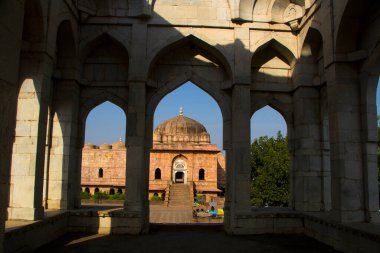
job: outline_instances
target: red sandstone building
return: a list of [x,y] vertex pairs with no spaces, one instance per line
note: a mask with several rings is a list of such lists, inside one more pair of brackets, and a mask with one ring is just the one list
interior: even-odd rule
[[[189,185],[190,191],[196,193],[202,193],[209,197],[221,194],[225,188],[225,160],[223,154],[216,144],[210,144],[210,136],[205,127],[198,122],[190,118],[183,116],[181,111],[179,116],[173,118],[166,121],[161,124],[154,130],[153,139],[153,147],[150,154],[149,187],[149,198],[153,195],[162,197],[169,196],[170,186],[174,184],[184,184]],[[111,145],[105,144],[98,146],[90,144],[86,144],[83,150],[82,161],[82,168],[81,181],[82,189],[87,191],[93,194],[97,191],[103,191],[110,194],[119,193],[124,193],[126,160],[126,150],[124,142],[120,141]]]

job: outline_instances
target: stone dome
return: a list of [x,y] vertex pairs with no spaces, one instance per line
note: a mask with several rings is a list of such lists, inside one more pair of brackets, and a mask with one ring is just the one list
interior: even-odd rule
[[125,149],[126,147],[125,148],[125,144],[126,143],[122,142],[122,140],[119,140],[119,141],[112,144],[112,149]]
[[155,143],[174,143],[178,142],[199,143],[204,143],[202,144],[210,143],[210,137],[205,127],[200,123],[195,120],[185,116],[179,115],[164,122],[157,126],[153,134],[153,139]]

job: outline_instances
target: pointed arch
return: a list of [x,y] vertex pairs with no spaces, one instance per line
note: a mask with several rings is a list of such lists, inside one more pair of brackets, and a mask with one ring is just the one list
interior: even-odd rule
[[258,94],[253,93],[251,96],[251,119],[254,113],[258,111],[266,106],[268,106],[272,108],[280,114],[281,114],[285,121],[288,127],[288,131],[292,127],[293,117],[293,105],[291,96],[287,94],[283,94],[257,93]]
[[[318,81],[317,77],[319,77],[319,82],[322,82],[324,74],[324,54],[323,39],[321,33],[317,30],[310,27],[300,47],[300,57],[295,68],[295,72],[299,75],[303,76],[302,80],[305,82],[305,78],[307,75],[310,83]],[[294,83],[298,85],[298,79],[294,77]]]
[[77,53],[77,46],[72,25],[70,20],[63,20],[58,27],[56,41],[56,50],[57,68],[59,69],[66,68],[70,68],[74,65],[72,61],[76,59]]
[[41,4],[39,0],[26,0],[24,7],[24,16],[23,27],[22,40],[27,43],[30,50],[37,50],[41,45],[44,41],[45,37],[45,27],[43,15],[43,10]]
[[261,44],[256,50],[252,58],[252,61],[254,61],[257,54],[265,50],[269,50],[271,49],[275,50],[278,54],[282,56],[282,57],[289,66],[292,67],[294,66],[296,59],[296,57],[294,53],[287,47],[283,44],[276,39],[278,38],[267,38],[265,43]]
[[[127,86],[129,70],[129,55],[124,45],[107,34],[105,33],[91,42],[81,53],[81,57],[83,68],[81,75],[84,84],[92,84],[96,83],[105,86],[113,85],[117,84],[119,86]],[[112,71],[108,70],[112,67]]]
[[336,39],[335,44],[335,48],[337,53],[346,53],[354,51],[358,49],[360,38],[361,29],[363,25],[366,21],[366,15],[368,15],[371,10],[375,10],[379,8],[379,4],[378,1],[366,0],[348,0],[346,5],[342,4],[345,7],[341,10],[342,14],[338,20],[337,25],[335,37]]
[[301,51],[300,53],[301,57],[310,56],[312,57],[314,61],[318,60],[318,58],[322,52],[322,57],[323,55],[323,41],[322,34],[317,29],[310,27],[306,35],[301,47]]
[[104,43],[108,41],[109,41],[115,44],[119,47],[123,49],[128,55],[129,49],[129,44],[126,40],[126,38],[122,37],[120,33],[116,31],[112,30],[102,31],[104,30],[98,30],[98,31],[91,33],[90,36],[86,37],[80,44],[80,58],[83,60],[95,49]]
[[121,97],[116,94],[113,93],[108,91],[104,91],[93,95],[89,98],[81,102],[80,119],[81,119],[85,120],[90,112],[92,110],[103,103],[108,101],[114,104],[120,108],[124,111],[125,115],[127,115],[127,102]]
[[150,76],[152,70],[160,58],[172,50],[180,48],[185,46],[196,47],[202,50],[207,54],[206,58],[220,65],[230,80],[232,77],[232,69],[230,64],[226,57],[218,48],[218,44],[216,43],[208,44],[211,40],[207,38],[207,40],[201,39],[205,36],[191,34],[183,38],[183,35],[178,35],[171,37],[163,43],[158,45],[149,52],[148,57],[147,66],[149,66],[147,76]]
[[[215,87],[214,83],[207,80],[200,75],[185,73],[181,73],[173,78],[167,77],[169,78],[163,82],[166,84],[154,92],[148,95],[147,102],[146,113],[147,111],[147,122],[149,126],[153,127],[153,123],[154,113],[157,106],[164,97],[168,94],[184,84],[189,81],[204,91],[214,99],[217,103],[221,111],[223,120],[223,136],[224,148],[227,148],[229,145],[229,135],[231,124],[231,98],[227,94]],[[153,128],[152,131],[148,131],[148,138],[151,133],[153,133]]]

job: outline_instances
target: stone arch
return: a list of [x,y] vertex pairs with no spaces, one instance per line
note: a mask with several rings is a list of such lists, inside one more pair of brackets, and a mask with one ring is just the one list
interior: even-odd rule
[[361,28],[368,14],[368,10],[373,9],[372,5],[378,4],[377,1],[367,0],[348,0],[345,6],[340,20],[338,20],[337,25],[335,37],[335,47],[336,53],[348,53],[357,50],[359,45],[360,40]]
[[80,120],[85,120],[87,117],[90,111],[101,104],[108,101],[114,104],[122,109],[127,116],[127,108],[128,104],[126,100],[122,97],[115,93],[110,91],[105,90],[103,91],[102,91],[92,95],[87,98],[82,99],[80,107]]
[[[80,57],[82,62],[82,81],[84,84],[101,83],[106,86],[111,82],[115,84],[116,82],[118,86],[127,86],[129,70],[129,54],[126,48],[119,40],[107,33],[102,33],[84,47],[82,48]],[[113,68],[112,72],[107,70]]]
[[[300,47],[299,58],[296,65],[295,70],[293,74],[293,81],[296,85],[300,85],[304,84],[306,76],[308,78],[308,82],[315,84],[321,84],[324,73],[324,54],[323,39],[321,33],[317,30],[310,27]],[[298,79],[299,75],[302,77]],[[304,83],[298,83],[302,81]]]
[[228,95],[221,91],[211,82],[207,80],[201,76],[194,74],[191,75],[182,73],[174,78],[163,82],[166,84],[155,92],[149,95],[147,99],[147,108],[146,112],[147,116],[148,126],[152,126],[150,131],[147,132],[147,137],[152,138],[151,136],[153,132],[153,123],[154,113],[156,108],[159,103],[165,96],[185,83],[189,81],[193,83],[198,87],[203,90],[214,99],[217,103],[221,111],[223,119],[223,138],[224,148],[227,148],[229,145],[229,135],[231,124],[231,99]]
[[[254,130],[254,126],[258,126],[253,122],[257,117],[256,113],[265,107],[268,107],[278,115],[280,115],[281,120],[286,124],[287,133],[285,136],[281,134],[282,138],[287,138],[287,144],[286,149],[288,152],[287,159],[289,159],[289,164],[284,169],[281,174],[282,176],[282,180],[277,182],[276,185],[279,186],[277,183],[281,182],[283,188],[286,185],[289,192],[286,206],[291,206],[292,185],[291,181],[292,177],[292,172],[294,169],[292,166],[293,155],[292,151],[293,149],[291,146],[290,141],[291,137],[289,136],[291,133],[291,124],[286,120],[288,120],[284,114],[281,107],[278,107],[278,103],[275,107],[273,104],[275,103],[270,103],[263,101],[261,103],[257,103],[251,116],[250,121],[250,129],[251,133],[256,133],[252,130]],[[255,173],[253,169],[251,172],[251,181],[256,176],[260,175]],[[256,185],[256,193],[259,187],[259,191],[264,190],[266,186],[260,186]],[[262,161],[264,166],[266,165],[266,161]],[[274,134],[272,131],[272,137],[276,138]],[[253,139],[251,134],[251,140]],[[268,138],[268,133],[266,133]],[[277,131],[280,129],[276,129]],[[266,155],[270,155],[269,153]],[[277,179],[272,178],[275,180]],[[276,136],[279,137],[279,135]]]
[[254,54],[252,58],[251,65],[251,82],[253,83],[257,82],[264,83],[274,83],[289,84],[291,81],[292,72],[296,61],[294,54],[286,47],[280,43],[275,39],[271,39],[263,45],[258,48]]
[[185,37],[182,35],[178,35],[171,37],[163,43],[158,45],[149,52],[148,57],[147,66],[149,66],[147,76],[151,76],[152,69],[154,68],[158,60],[164,55],[171,51],[171,50],[180,48],[185,46],[196,47],[204,51],[211,60],[220,63],[228,78],[231,79],[233,75],[231,65],[227,58],[218,48],[218,44],[209,39],[202,35],[195,33],[189,35]]
[[258,46],[254,53],[253,58],[254,59],[256,54],[270,47],[272,48],[286,59],[287,64],[291,67],[295,65],[296,58],[295,54],[287,47],[282,43],[280,42],[278,38],[268,37],[266,37],[262,42],[261,40],[260,46]]
[[120,33],[114,30],[108,30],[100,29],[100,30],[93,32],[88,36],[83,39],[79,46],[80,50],[80,57],[82,60],[87,57],[90,52],[107,40],[110,40],[122,48],[127,52],[129,52],[130,47],[130,43],[125,39],[127,38],[122,37]]
[[24,7],[24,20],[23,27],[22,40],[27,43],[26,50],[36,51],[42,49],[43,43],[45,39],[45,28],[43,14],[43,10],[41,4],[39,0],[26,0]]
[[308,30],[308,31],[302,44],[300,55],[301,57],[310,56],[313,58],[313,62],[317,60],[320,53],[323,53],[323,40],[322,35],[319,30],[316,29],[312,27],[311,26]]
[[258,103],[254,103],[256,104],[250,108],[252,108],[251,115],[251,119],[255,113],[265,107],[268,106],[270,107],[277,112],[283,117],[286,124],[287,125],[288,133],[292,132],[290,130],[289,132],[291,125],[292,127],[292,116],[290,111],[285,111],[284,108],[289,107],[284,103],[279,101],[274,98],[272,98],[265,101],[265,100]]
[[[172,179],[173,183],[187,183],[188,169],[187,161],[188,161],[187,157],[181,154],[179,154],[172,159],[172,169],[171,167],[172,175]],[[179,172],[180,176],[178,177],[177,173],[178,174]]]
[[118,107],[123,110],[123,111],[127,116],[127,105],[126,101],[122,98],[114,94],[110,93],[101,93],[96,95],[90,99],[88,99],[81,104],[81,105],[79,117],[80,126],[81,125],[83,130],[82,130],[84,133],[85,122],[87,118],[89,113],[95,108],[100,105],[106,102],[110,102]]
[[57,30],[56,49],[56,65],[57,69],[62,69],[69,68],[76,64],[72,61],[75,61],[77,56],[77,49],[76,42],[72,25],[70,20],[65,20],[60,23]]

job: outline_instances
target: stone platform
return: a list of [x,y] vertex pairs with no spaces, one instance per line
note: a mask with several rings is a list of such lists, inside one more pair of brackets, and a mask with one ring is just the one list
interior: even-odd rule
[[101,253],[105,252],[109,253],[124,252],[132,253],[137,252],[172,253],[208,252],[212,252],[216,253],[229,252],[233,253],[238,252],[242,253],[247,252],[261,252],[302,253],[306,252],[311,253],[315,253],[319,252],[330,253],[337,252],[331,248],[315,240],[302,235],[272,235],[238,236],[230,236],[222,232],[205,230],[207,231],[189,229],[188,231],[174,231],[175,226],[172,231],[153,231],[147,235],[136,236],[114,235],[68,234],[49,244],[33,252],[49,252],[62,253],[66,252],[75,253]]

